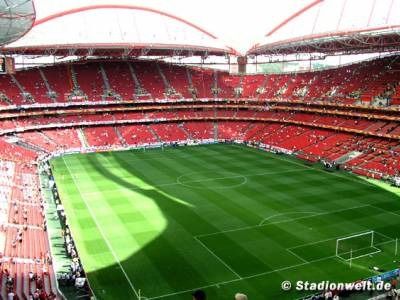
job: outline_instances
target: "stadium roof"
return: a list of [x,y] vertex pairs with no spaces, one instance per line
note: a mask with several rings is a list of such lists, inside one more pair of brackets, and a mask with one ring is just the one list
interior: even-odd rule
[[303,52],[315,52],[328,53],[352,51],[365,52],[389,51],[400,47],[400,13],[400,0],[299,0],[294,2],[290,0],[270,1],[249,0],[242,6],[227,0],[184,1],[180,0],[137,0],[133,1],[123,0],[114,1],[96,0],[63,1],[59,0],[35,0],[36,20],[31,31],[20,39],[0,49],[2,53],[37,54],[66,56],[75,55],[83,56],[100,55],[135,56],[154,55],[183,56],[200,55],[283,54]]
[[361,53],[400,50],[400,1],[396,0],[314,0],[267,32],[262,40],[249,50],[247,54],[282,54],[315,52],[324,53]]
[[0,0],[0,45],[6,44],[16,40],[22,36],[28,31],[30,30],[32,26],[35,19],[35,11],[34,6],[32,0]]

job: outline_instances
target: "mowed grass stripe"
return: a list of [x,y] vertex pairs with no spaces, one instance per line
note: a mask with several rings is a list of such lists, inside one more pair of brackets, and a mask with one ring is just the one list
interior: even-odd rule
[[[249,148],[229,145],[205,146],[158,150],[66,156],[84,195],[95,212],[117,253],[124,257],[121,263],[143,295],[150,298],[187,299],[189,290],[204,286],[210,299],[231,299],[234,292],[243,291],[253,299],[292,299],[301,296],[298,292],[281,293],[280,282],[285,279],[334,280],[358,279],[372,274],[367,266],[381,264],[390,269],[393,260],[390,242],[382,254],[357,260],[360,266],[349,271],[348,265],[333,257],[313,260],[331,252],[329,244],[302,248],[292,253],[285,249],[303,244],[365,230],[376,230],[390,237],[396,237],[400,223],[396,214],[400,209],[396,194],[342,173],[337,176],[294,160]],[[88,276],[98,299],[124,298],[123,291],[108,291],[112,288],[107,279],[117,286],[118,267],[90,218],[70,178],[64,177],[63,183],[59,182],[60,175],[56,175],[57,185],[62,185],[62,199],[72,200],[65,207],[68,216],[72,216],[71,225],[87,244],[79,241],[78,249],[81,256],[87,256],[83,261],[98,262],[97,268],[90,267]],[[161,185],[172,183],[183,174],[190,174],[183,177],[184,183],[194,181],[197,186]],[[97,244],[105,251],[93,257],[86,251]],[[193,236],[216,233],[221,236],[200,237],[208,252]],[[235,187],[225,187],[239,182],[240,175],[246,175],[246,183]],[[270,226],[257,227],[262,220],[271,217]],[[352,213],[334,212],[351,208]],[[245,278],[239,281],[232,271]],[[370,204],[383,208],[376,211]],[[310,211],[309,215],[295,214]],[[318,215],[325,212],[333,214]]]
[[[73,176],[75,175],[73,175],[68,167],[68,163],[63,159],[65,165],[78,191],[79,195],[81,199],[85,204],[93,221],[94,221],[99,232],[103,240],[106,244],[115,260],[115,261],[119,266],[128,284],[129,288],[130,289],[127,289],[128,294],[127,295],[128,298],[135,298],[131,296],[133,296],[134,295],[139,300],[139,296],[132,282],[128,276],[124,268],[123,268],[119,259],[115,253],[113,248],[112,247],[112,246],[103,232],[102,229],[98,223],[97,219],[93,212],[92,212],[91,208],[85,200],[85,199],[81,194],[79,187]],[[132,294],[133,291],[133,295]]]
[[[261,258],[267,253],[270,247],[275,251],[283,251],[288,248],[293,249],[300,247],[291,247],[295,244],[304,244],[310,235],[315,239],[319,237],[318,233],[326,234],[329,232],[335,233],[342,232],[341,237],[368,230],[363,226],[357,224],[360,223],[367,223],[369,228],[377,228],[388,215],[387,213],[381,214],[382,220],[376,223],[372,220],[364,218],[370,210],[369,206],[359,208],[339,211],[315,216],[300,218],[290,221],[278,222],[256,227],[255,227],[198,237],[211,249],[215,249],[216,254],[223,257],[224,249],[219,248],[221,245],[219,241],[224,238],[224,246],[233,247],[232,243],[243,244],[248,240],[251,246],[247,244],[247,248],[253,251],[249,257],[244,253],[240,253],[241,258],[251,263],[254,257]],[[320,241],[309,243],[314,245],[299,253],[297,251],[295,256],[300,256],[304,260],[313,260],[331,256],[335,254],[335,239],[337,236],[333,235],[334,237],[327,240],[330,243],[321,244]],[[348,215],[352,215],[356,211],[360,216],[353,226],[342,226],[348,219]],[[276,255],[265,255],[265,261],[271,260],[270,265],[273,265],[272,270],[283,266],[274,265]],[[234,262],[227,261],[238,271],[239,266],[234,265]],[[257,262],[253,263],[260,268],[261,264]],[[308,226],[314,226],[317,222],[319,226],[311,228]],[[268,248],[263,249],[262,245],[268,245]],[[288,258],[281,260],[286,263]],[[400,219],[392,221],[399,223]],[[254,265],[249,269],[255,269]],[[312,235],[309,233],[312,228]],[[234,258],[235,262],[240,261]],[[237,249],[238,245],[233,248]],[[296,233],[295,237],[292,233]]]
[[[159,189],[154,189],[152,190],[143,191],[143,193],[153,193],[152,198],[157,199],[160,206],[166,211],[176,212],[173,219],[169,223],[172,228],[173,233],[171,235],[167,232],[163,234],[163,236],[166,242],[171,241],[172,244],[176,245],[180,245],[180,247],[175,249],[175,252],[168,256],[179,257],[183,242],[185,245],[189,244],[193,245],[195,242],[191,234],[190,234],[185,230],[191,228],[189,220],[192,222],[197,219],[196,225],[202,223],[206,226],[209,226],[205,219],[201,221],[194,212],[191,218],[187,211],[179,217],[179,213],[182,209],[180,205],[168,198],[168,196]],[[139,169],[137,165],[129,165],[136,174],[141,174],[140,170],[145,170],[153,174],[159,174],[164,170],[168,170],[168,172],[173,173],[175,166],[164,167],[163,163],[153,167],[153,161],[146,160]],[[190,278],[190,272],[193,272],[198,269],[204,267],[195,260],[186,261],[185,257],[181,257],[179,265],[183,272]],[[214,266],[210,272],[205,272],[206,277],[201,280],[199,278],[195,278],[194,280],[201,281],[213,279],[218,272],[216,267]],[[213,260],[214,258],[207,252],[200,248],[199,248],[194,252],[199,252],[196,256],[205,256],[203,260]],[[170,274],[165,274],[165,278],[172,280],[176,278]],[[180,231],[180,240],[176,240],[176,232]],[[223,277],[227,277],[226,270],[222,270]],[[160,259],[154,256],[152,261],[156,262]],[[191,265],[191,268],[185,268],[184,264]],[[190,280],[186,280],[186,284],[191,284]],[[178,262],[171,261],[172,266]],[[148,180],[146,176],[142,176],[143,179]],[[183,220],[185,223],[181,224],[179,220]],[[124,160],[122,160],[121,165],[124,165]],[[197,273],[197,277],[201,276]],[[160,252],[155,251],[156,254]]]
[[[190,188],[182,189],[182,198],[191,199],[191,202],[200,197],[200,202],[205,203],[210,207],[210,211],[216,212],[217,211],[222,210],[226,216],[230,222],[235,222],[237,226],[244,226],[250,224],[254,224],[257,220],[262,219],[262,216],[255,214],[256,210],[251,210],[246,207],[251,206],[251,198],[241,199],[244,197],[239,197],[235,194],[242,188],[238,187],[231,190],[229,189],[209,189],[206,184],[210,184],[211,178],[206,177],[203,185],[204,189],[195,190]],[[211,174],[213,173],[206,168],[204,172],[203,166],[209,165],[209,162],[204,160],[203,155],[199,160],[195,155],[191,158],[185,158],[184,163],[176,162],[174,163],[179,165],[178,171],[174,173],[174,166],[171,161],[163,162],[148,162],[156,167],[168,170],[176,176],[180,175],[182,171],[189,172],[188,165],[199,171],[188,173],[194,175],[203,173],[218,178],[222,178],[222,175],[227,174],[232,171],[232,168],[226,168],[224,164],[218,164],[219,159],[217,159],[218,155],[214,155],[212,160],[214,165],[215,164],[222,166],[216,174]],[[264,169],[264,173],[253,174],[244,176],[261,176],[271,174],[271,177],[275,173]],[[195,183],[195,186],[201,185],[203,179],[194,180],[188,180],[187,182]],[[246,186],[251,189],[256,190],[248,182]],[[242,157],[238,157],[237,161],[241,162],[245,161]],[[176,189],[176,187],[162,187],[168,189]],[[237,220],[236,216],[240,216],[241,221]],[[292,170],[288,172],[302,171],[300,170]],[[246,210],[248,212],[248,216],[246,220]],[[243,166],[238,169],[243,171]],[[237,176],[234,172],[231,176]]]

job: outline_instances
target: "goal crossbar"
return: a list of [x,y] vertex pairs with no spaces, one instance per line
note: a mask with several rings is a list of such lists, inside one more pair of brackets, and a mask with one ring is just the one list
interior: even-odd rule
[[[375,236],[375,232],[371,230],[366,232],[356,234],[347,236],[348,237],[338,238],[336,241],[336,250],[335,254],[340,258],[344,258],[339,254],[349,254],[349,252],[351,257],[353,252],[355,252],[366,249],[371,248],[374,250],[366,254],[359,255],[359,256],[352,257],[349,259],[356,258],[357,258],[377,253],[381,251],[381,250],[375,247],[374,246]],[[359,247],[355,246],[354,248],[350,247],[348,250],[341,253],[339,252],[340,246],[339,248],[340,243],[346,241],[346,240],[355,239],[362,236],[367,236],[370,235],[370,240],[368,241],[368,245],[362,246],[364,247]]]

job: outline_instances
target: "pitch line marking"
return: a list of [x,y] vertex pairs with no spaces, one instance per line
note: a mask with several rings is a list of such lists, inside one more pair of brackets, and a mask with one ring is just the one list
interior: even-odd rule
[[320,240],[313,242],[306,243],[291,247],[287,248],[287,250],[291,250],[303,247],[317,244],[322,243],[329,241],[338,239],[347,237],[350,235],[361,234],[366,233],[372,231],[370,230],[365,230],[363,231],[354,233],[350,233],[345,235],[342,235],[325,239],[321,240]]
[[140,300],[140,296],[139,295],[134,287],[134,286],[123,267],[122,267],[121,263],[111,245],[109,241],[105,235],[101,227],[99,224],[95,214],[93,212],[91,208],[88,204],[86,200],[83,196],[73,174],[72,174],[68,165],[63,156],[62,158],[67,169],[79,193],[81,198],[85,204],[89,212],[99,231],[102,236],[103,240],[105,241],[113,256],[119,266],[125,277],[130,287],[138,299]]
[[153,297],[149,297],[148,300],[159,299],[163,298],[191,292],[191,291],[199,289],[205,289],[211,287],[228,284],[231,283],[249,279],[266,275],[271,274],[277,272],[286,271],[295,268],[318,262],[334,258],[338,259],[337,256],[333,255],[331,256],[313,260],[307,262],[303,262],[298,264],[293,265],[272,270],[247,276],[231,280],[225,281],[220,282],[191,289],[189,289],[177,292]]
[[244,230],[271,225],[273,225],[285,223],[289,223],[295,221],[314,217],[319,216],[332,214],[345,211],[371,206],[369,205],[359,205],[361,206],[356,206],[349,208],[331,211],[329,212],[322,212],[311,216],[307,216],[289,219],[290,220],[285,220],[276,222],[272,222],[265,224],[261,224],[250,226],[246,226],[234,229],[225,230],[211,233],[205,234],[196,235],[197,238],[211,236],[226,233]]
[[[376,250],[376,251],[368,253],[364,255],[357,256],[352,258],[351,259],[354,260],[370,255],[372,255],[383,252],[382,251],[382,250],[376,247],[375,246],[378,246],[386,245],[395,241],[395,239],[391,239],[391,240],[383,242],[377,243],[373,246],[371,247],[365,247],[355,250],[357,251],[364,250],[370,248],[372,248]],[[341,255],[350,253],[349,251],[348,252],[340,253],[342,254],[338,255],[335,256],[345,261],[349,261],[350,259],[347,259],[344,258],[340,256]],[[379,234],[378,231],[377,233]]]
[[[237,178],[244,178],[245,180],[239,184],[227,187],[220,187],[220,189],[223,188],[232,188],[236,187],[241,186],[247,183],[249,177],[257,176],[272,175],[291,173],[295,173],[299,172],[310,171],[307,169],[304,169],[300,170],[291,170],[279,172],[267,172],[251,174],[242,174],[236,173],[237,175],[212,178],[201,179],[195,180],[190,180],[182,182],[180,179],[184,176],[187,176],[193,174],[212,172],[213,171],[196,172],[192,172],[180,175],[180,176],[176,178],[176,184],[191,188],[195,188],[197,187],[187,185],[188,183],[205,182],[222,179]],[[225,171],[227,172],[225,173],[235,173],[233,172]],[[214,170],[217,171],[222,169],[217,169],[219,170]],[[205,188],[203,187],[198,187],[201,188]],[[225,172],[224,170],[222,173]]]
[[[227,171],[221,171],[222,174],[223,172],[228,173],[236,174],[238,175],[220,177],[203,179],[196,180],[192,180],[184,181],[184,183],[200,182],[204,182],[221,179],[235,178],[246,177],[258,176],[271,175],[283,174],[290,173],[294,173],[308,171],[308,169],[304,169],[300,170],[292,170],[276,172],[267,172],[248,174],[241,174],[233,172]],[[215,170],[207,170],[203,172],[202,171],[198,172],[192,172],[180,175],[176,180],[180,180],[181,177],[186,176],[193,174],[205,173],[215,171],[221,170],[222,169],[217,169]]]
[[[181,178],[190,174],[212,173],[210,171],[206,171],[204,172],[195,172],[181,175],[176,179],[176,183],[183,186],[190,188],[198,188],[203,189],[208,187],[190,185],[190,183],[210,182],[215,180],[226,179],[232,179],[239,178],[243,180],[239,183],[235,184],[226,186],[222,186],[218,187],[218,186],[211,188],[220,189],[224,189],[235,188],[244,185],[248,182],[248,179],[246,175],[237,175],[220,177],[203,179],[195,180],[181,181]],[[225,173],[230,173],[235,174],[234,172],[227,172]]]
[[[292,212],[280,213],[272,215],[262,220],[259,225],[261,226],[262,225],[267,221],[276,217],[281,216],[296,214],[310,214],[317,215],[321,212],[315,212],[317,211],[310,212],[294,211]],[[310,217],[312,217],[311,215]]]
[[[173,296],[191,292],[198,289],[205,289],[210,287],[214,287],[240,281],[249,279],[266,275],[278,272],[290,270],[295,268],[300,267],[314,263],[330,259],[336,259],[340,261],[345,261],[344,259],[335,255],[325,257],[316,259],[308,261],[305,261],[301,263],[288,266],[272,270],[251,275],[246,276],[239,278],[231,280],[223,281],[203,286],[185,290],[176,292],[148,298],[148,300],[159,299]],[[378,244],[380,245],[388,243],[393,241],[389,241],[380,243]],[[322,242],[327,240],[323,240],[314,243]],[[285,250],[292,249],[296,247],[292,247]],[[331,238],[330,240],[335,238]],[[303,244],[306,245],[308,244]]]
[[[338,173],[329,173],[330,175],[338,177],[344,179],[350,180],[357,183],[377,188],[379,187],[367,181],[358,181],[352,178],[345,176],[342,175]],[[279,157],[275,157],[272,159],[277,159],[285,162],[300,166],[304,168],[321,172],[325,174],[327,173],[324,170],[310,167],[303,164],[288,160]],[[257,148],[249,148],[252,149],[256,150],[260,151],[260,150],[265,152],[270,153],[269,151]],[[242,148],[240,145],[232,145],[235,147]]]
[[[354,260],[364,257],[369,256],[373,256],[371,255],[377,254],[381,252],[383,252],[378,248],[373,246],[371,248],[376,250],[372,252],[370,252],[366,254],[361,255],[347,259],[341,257],[342,254],[341,254],[337,256],[344,260],[347,261]],[[357,249],[360,250],[364,250],[364,248],[360,248],[362,249]],[[368,249],[367,247],[366,249]],[[346,254],[345,252],[344,254]]]
[[376,206],[370,204],[369,206],[375,209],[378,209],[386,213],[394,215],[398,217],[400,217],[400,213],[397,213],[397,211],[390,211],[380,207]]
[[[337,258],[337,256],[333,255],[331,256],[310,261],[306,261],[302,263],[252,275],[231,280],[212,284],[205,286],[197,288],[202,289],[238,281],[266,275],[271,273],[283,271],[302,266],[313,263],[333,258]],[[300,219],[310,218],[316,216],[324,215],[333,213],[343,211],[359,208],[367,206],[378,208],[371,205],[363,205],[341,210],[333,211],[325,213],[321,213],[311,216],[296,218],[289,220],[278,222],[274,222],[266,224],[253,226],[249,226],[236,229],[232,230],[222,231],[214,233],[202,235],[195,236],[194,238],[200,242],[199,237],[214,235],[222,233],[242,230],[249,229],[261,226],[278,224],[283,223],[294,221]],[[258,174],[258,176],[265,175],[269,175],[285,173],[292,172],[298,172],[310,170],[314,170],[326,173],[322,170],[309,167],[302,164],[276,157],[276,159],[296,165],[303,167],[303,170],[293,170],[293,171]],[[189,289],[187,290],[163,295],[154,297],[146,298],[150,300],[162,298],[189,292],[196,289]],[[341,176],[340,174],[330,174],[343,179],[347,179],[358,183],[370,186],[377,187],[369,182],[361,182],[345,176]],[[126,274],[118,259],[117,260],[120,267],[131,286],[137,297],[137,293]],[[379,208],[387,213],[391,213],[400,217],[400,213],[392,212]],[[75,183],[79,192],[87,207],[89,208],[78,187]],[[178,183],[170,183],[168,184],[159,185],[157,186],[174,185]],[[69,171],[69,166],[66,163],[64,157],[63,156],[64,163]],[[69,172],[71,175],[74,182],[75,180],[70,171]],[[248,176],[257,176],[257,174],[247,175]],[[114,251],[109,247],[112,251],[115,258]],[[107,239],[104,240],[109,244]],[[289,250],[296,247],[291,247],[293,248],[288,248]],[[99,227],[98,227],[100,232],[102,232]],[[85,194],[91,194],[90,192]],[[315,243],[322,242],[320,241]]]
[[236,272],[223,260],[217,255],[209,248],[200,240],[196,237],[193,238],[200,244],[210,253],[219,261],[227,268],[239,279],[243,278]]
[[391,241],[382,242],[375,245],[378,245],[393,241],[394,239],[379,232],[372,229],[367,229],[359,232],[355,232],[344,235],[342,235],[314,242],[307,243],[295,246],[289,248],[287,249],[291,250],[307,246],[325,242],[332,240],[348,237],[350,235],[354,235],[361,234],[373,231],[378,235],[380,235],[390,240]]
[[[289,173],[295,173],[299,172],[310,171],[307,169],[304,169],[300,170],[293,170],[278,172],[268,172],[252,174],[240,175],[240,174],[233,176],[222,177],[214,178],[210,178],[198,180],[192,180],[186,181],[183,183],[187,183],[209,181],[217,179],[237,178],[241,177],[246,178],[244,177],[260,176],[269,175],[273,175]],[[157,187],[171,186],[178,185],[184,185],[178,182],[169,182],[171,183],[159,184],[152,185],[150,184],[145,185],[142,187],[132,188],[128,189],[132,191],[148,188]],[[94,192],[83,192],[83,194],[87,195],[96,194],[100,194],[106,192],[113,192],[118,191],[124,189],[119,188],[117,189],[110,189],[102,191]],[[186,174],[180,175],[177,179],[180,177],[192,173],[188,173]],[[244,184],[244,181],[243,183],[240,184]],[[209,171],[212,172],[212,170]]]
[[308,262],[308,261],[304,259],[300,256],[288,248],[285,250],[287,251],[294,256],[304,262]]

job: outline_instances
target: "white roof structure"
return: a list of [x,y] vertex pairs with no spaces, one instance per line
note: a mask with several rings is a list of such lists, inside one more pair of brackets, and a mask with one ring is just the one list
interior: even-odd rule
[[318,52],[324,53],[353,51],[368,52],[388,51],[400,49],[400,0],[314,0],[297,12],[270,30],[249,52],[254,54],[269,53]]
[[[198,55],[205,56],[214,54],[225,55],[266,54],[305,51],[323,52],[327,49],[332,52],[338,49],[337,36],[347,36],[353,33],[359,38],[361,32],[373,33],[375,37],[390,34],[390,41],[374,40],[373,45],[392,42],[392,48],[400,45],[399,27],[400,23],[400,0],[271,0],[267,1],[249,0],[242,4],[226,0],[204,0],[200,1],[164,0],[77,0],[73,1],[55,0],[35,0],[36,20],[31,31],[20,39],[0,49],[5,53],[63,55],[124,55],[139,56],[148,55],[187,56]],[[364,50],[370,46],[368,41],[360,38],[360,43],[364,43]],[[318,48],[321,41],[330,45],[328,48]],[[354,44],[347,41],[338,41],[351,48]],[[314,43],[319,42],[318,46],[311,48],[303,47]]]
[[0,45],[6,44],[18,39],[31,29],[32,25],[35,20],[35,10],[33,5],[32,0],[0,0]]

